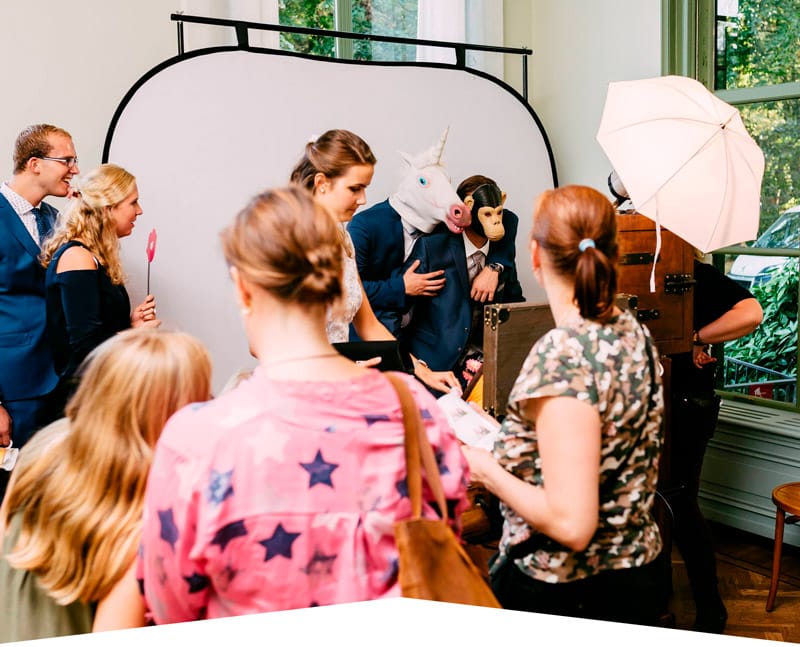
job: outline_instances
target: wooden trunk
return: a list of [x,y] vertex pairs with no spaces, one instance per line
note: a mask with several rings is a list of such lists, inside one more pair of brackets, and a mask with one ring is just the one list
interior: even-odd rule
[[618,292],[632,298],[632,306],[637,313],[639,321],[647,326],[661,355],[691,351],[694,249],[687,243],[668,230],[661,228],[661,248],[655,270],[655,292],[650,292],[649,285],[656,245],[656,230],[654,221],[640,214],[619,214],[618,219],[619,260],[618,277]]
[[555,326],[548,304],[520,303],[511,304],[496,304],[484,306],[484,321],[483,338],[484,354],[483,377],[483,408],[491,415],[502,418],[505,414],[507,399],[524,361],[534,343],[545,333]]

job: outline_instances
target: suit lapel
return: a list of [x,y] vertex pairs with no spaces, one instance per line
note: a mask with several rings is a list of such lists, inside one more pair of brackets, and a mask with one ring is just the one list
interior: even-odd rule
[[462,286],[463,292],[468,296],[471,291],[471,286],[469,280],[467,268],[467,261],[463,239],[463,235],[452,234],[449,240],[449,249],[453,262],[454,267],[456,267],[458,276]]
[[40,254],[40,249],[25,227],[21,219],[16,213],[4,196],[0,195],[0,227],[4,227],[12,237],[16,239],[31,256],[35,258]]

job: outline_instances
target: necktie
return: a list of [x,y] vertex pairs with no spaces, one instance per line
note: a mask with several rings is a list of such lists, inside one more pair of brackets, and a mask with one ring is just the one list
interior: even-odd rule
[[479,273],[483,269],[485,256],[483,252],[479,250],[477,250],[470,255],[470,264],[468,268],[469,281],[472,282]]
[[38,243],[41,246],[48,233],[48,224],[45,216],[38,207],[34,207],[32,211],[34,215],[39,239]]

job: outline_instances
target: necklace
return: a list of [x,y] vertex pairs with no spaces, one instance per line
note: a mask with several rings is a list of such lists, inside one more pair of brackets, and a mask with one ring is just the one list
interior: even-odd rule
[[294,362],[298,362],[316,359],[341,356],[339,352],[335,351],[331,352],[313,355],[288,358],[272,362],[265,363],[262,365],[266,368],[271,368],[275,366]]

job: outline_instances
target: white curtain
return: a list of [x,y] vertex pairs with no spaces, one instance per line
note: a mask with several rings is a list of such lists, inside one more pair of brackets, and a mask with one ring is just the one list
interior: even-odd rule
[[[181,0],[180,8],[183,13],[191,15],[278,24],[278,0]],[[198,48],[232,44],[236,42],[235,34],[231,28],[186,24],[185,29],[186,51]],[[249,41],[252,46],[277,48],[279,43],[279,32],[249,30]]]
[[[503,12],[502,3],[498,0],[418,0],[418,28],[417,37],[421,39],[439,40],[499,46],[503,46]],[[498,78],[503,79],[503,54],[467,51],[467,65],[491,74]],[[445,48],[422,46],[417,46],[417,61],[455,63],[455,55],[453,51]]]

